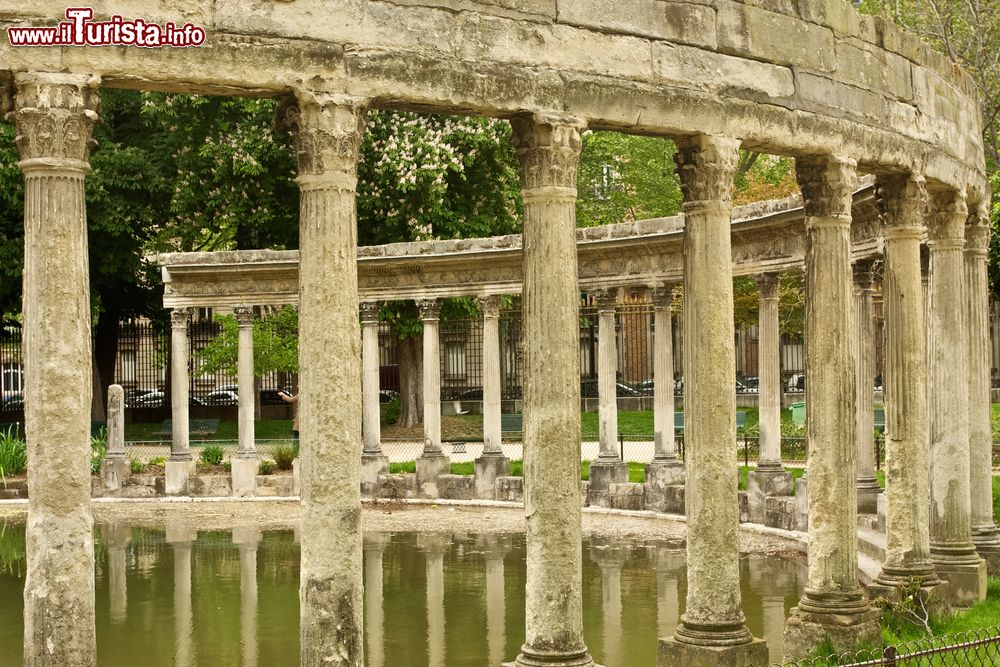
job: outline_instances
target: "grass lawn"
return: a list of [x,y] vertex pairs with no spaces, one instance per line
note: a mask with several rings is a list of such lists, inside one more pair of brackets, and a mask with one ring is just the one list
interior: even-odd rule
[[[966,610],[960,611],[952,615],[930,618],[930,626],[935,636],[948,635],[990,626],[995,626],[1000,618],[1000,578],[991,576],[988,580],[987,599]],[[922,628],[902,620],[896,614],[888,613],[883,616],[883,638],[887,644],[896,644],[926,637],[926,633]],[[974,664],[971,662],[967,663],[943,661],[935,664]]]

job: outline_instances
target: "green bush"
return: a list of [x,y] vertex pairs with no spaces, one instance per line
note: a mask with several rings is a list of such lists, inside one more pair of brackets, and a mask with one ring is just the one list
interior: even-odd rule
[[107,439],[107,432],[105,428],[101,427],[97,434],[91,436],[91,460],[90,465],[92,474],[100,474],[101,463],[106,454],[108,446]]
[[221,465],[224,457],[224,449],[219,445],[210,445],[203,448],[200,454],[200,460],[204,465],[215,466]]
[[159,456],[157,457],[150,458],[146,465],[152,466],[156,466],[163,467],[167,459],[167,456]]
[[26,443],[14,434],[13,429],[9,431],[0,431],[0,477],[4,477],[8,475],[17,475],[22,473],[26,468],[27,463],[26,454]]
[[296,448],[290,445],[280,445],[272,449],[272,456],[276,467],[280,470],[292,470],[293,462],[297,455]]
[[259,468],[259,475],[268,475],[272,474],[275,468],[275,463],[269,460],[265,459],[260,461]]
[[381,409],[380,416],[380,423],[384,425],[390,424],[394,424],[398,419],[400,411],[400,401],[399,397],[395,397],[391,402],[379,405]]
[[130,472],[133,474],[141,474],[143,471],[145,466],[141,460],[135,457],[130,457]]

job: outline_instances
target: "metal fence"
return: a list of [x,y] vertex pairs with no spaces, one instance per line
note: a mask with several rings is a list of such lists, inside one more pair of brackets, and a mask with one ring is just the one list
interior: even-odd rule
[[930,637],[876,649],[819,657],[784,663],[775,667],[943,667],[963,666],[977,667],[1000,666],[1000,627],[992,626],[938,637]]

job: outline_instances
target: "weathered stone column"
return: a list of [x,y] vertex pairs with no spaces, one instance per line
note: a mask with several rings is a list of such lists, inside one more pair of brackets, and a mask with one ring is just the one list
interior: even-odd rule
[[986,597],[986,567],[971,541],[971,514],[968,383],[968,353],[964,314],[966,299],[964,287],[965,265],[963,254],[965,224],[968,216],[964,193],[946,190],[934,195],[932,202],[933,219],[928,229],[928,244],[930,251],[928,350],[928,402],[930,417],[931,494],[930,521],[931,554],[938,574],[949,583],[945,594],[952,605],[966,607]]
[[165,541],[171,546],[173,554],[174,614],[174,643],[175,647],[174,664],[178,667],[191,667],[194,663],[193,616],[191,597],[191,579],[192,565],[191,556],[192,544],[197,540],[197,530],[179,522],[173,524],[167,523]]
[[23,353],[25,360],[25,412],[30,496],[26,535],[27,570],[24,591],[24,665],[90,666],[96,660],[93,524],[90,502],[91,321],[84,177],[89,170],[91,131],[99,104],[98,79],[66,74],[15,73],[13,109],[6,117],[14,123],[24,185]]
[[238,327],[238,451],[231,461],[232,493],[236,497],[252,496],[256,494],[256,478],[259,471],[259,459],[255,444],[255,424],[253,324],[254,314],[252,307],[238,305],[234,310]]
[[301,664],[361,667],[363,660],[363,590],[360,488],[360,460],[362,447],[361,360],[357,275],[356,172],[365,101],[329,93],[297,90],[297,106],[286,111],[298,162],[300,198],[299,347],[300,371],[300,403],[301,569],[300,602]]
[[416,461],[416,481],[418,494],[423,497],[438,498],[437,477],[450,472],[450,458],[442,451],[441,434],[439,318],[441,306],[439,299],[423,299],[417,301],[423,326],[423,374],[422,381],[424,428],[424,446],[422,454]]
[[855,326],[857,400],[856,405],[857,478],[857,504],[859,512],[873,514],[877,512],[877,496],[881,491],[875,472],[874,409],[875,351],[874,329],[873,276],[871,262],[857,262],[854,267]]
[[101,526],[101,532],[102,540],[107,549],[107,572],[109,592],[109,617],[112,623],[123,623],[127,617],[127,555],[126,550],[131,538],[131,526],[116,523]]
[[608,489],[612,483],[628,482],[628,466],[620,459],[617,420],[617,393],[616,389],[618,354],[616,342],[615,305],[617,298],[617,289],[599,289],[593,291],[598,309],[598,381],[599,407],[599,456],[590,465],[589,505],[608,506]]
[[759,355],[759,459],[757,468],[748,472],[748,505],[750,521],[763,524],[766,518],[766,497],[771,496],[792,496],[793,483],[791,476],[782,466],[781,455],[781,404],[782,392],[780,372],[779,291],[779,274],[769,273],[758,276],[759,300]]
[[925,195],[922,179],[909,175],[885,175],[878,178],[878,191],[885,223],[885,257],[883,287],[885,330],[885,368],[884,387],[886,411],[886,558],[875,585],[871,587],[872,595],[893,596],[914,578],[928,589],[940,583],[930,559],[930,543],[928,522],[929,484],[927,440],[926,359],[923,288],[921,275],[920,244],[924,232],[923,209]]
[[850,233],[853,191],[856,181],[856,161],[839,156],[799,157],[796,162],[797,177],[803,196],[806,226],[806,374],[807,432],[809,451],[807,466],[809,480],[808,507],[809,546],[808,553],[808,580],[803,597],[792,611],[785,626],[784,651],[786,658],[798,659],[810,653],[828,636],[835,650],[843,651],[864,643],[878,644],[881,640],[878,613],[865,598],[857,577],[857,515],[855,402],[856,392]]
[[524,418],[524,469],[526,529],[526,639],[516,663],[519,667],[555,666],[584,667],[594,664],[583,641],[580,481],[580,382],[577,257],[575,221],[576,181],[584,122],[574,118],[556,115],[538,115],[512,120],[514,145],[520,166],[524,205],[523,263]]
[[444,667],[446,663],[446,653],[443,562],[446,539],[442,534],[429,533],[418,535],[418,546],[425,554],[426,599],[428,643],[428,667]]
[[386,533],[371,532],[364,536],[364,558],[366,635],[368,647],[367,667],[383,667],[385,662],[384,629],[383,566],[383,556],[385,548],[390,543],[390,536]]
[[652,286],[651,293],[654,310],[654,370],[654,460],[645,466],[646,474],[645,488],[647,508],[664,511],[664,490],[666,486],[684,484],[684,465],[677,456],[674,423],[673,367],[673,339],[671,307],[673,300],[673,286],[668,284]]
[[474,492],[476,498],[496,499],[495,478],[509,475],[510,461],[502,453],[500,348],[499,335],[499,314],[500,300],[499,296],[481,296],[477,301],[483,316],[483,340],[482,357],[483,379],[483,431],[484,445],[482,456],[475,460],[475,471]]
[[257,624],[257,552],[261,537],[260,528],[243,526],[232,529],[232,540],[239,550],[240,567],[241,621],[242,667],[256,667],[258,655]]
[[966,231],[965,264],[967,329],[969,338],[969,430],[971,517],[972,540],[980,556],[985,559],[990,574],[1000,574],[1000,534],[993,517],[992,476],[992,440],[990,387],[991,363],[988,282],[988,252],[990,240],[990,228],[987,204],[981,204],[976,207]]
[[367,495],[375,495],[377,488],[379,474],[389,473],[389,461],[381,449],[380,410],[380,378],[379,374],[380,360],[378,333],[378,315],[380,306],[379,302],[362,302],[360,306],[362,335],[362,353],[363,375],[362,381],[363,403],[363,449],[361,461],[361,478],[362,492]]
[[189,353],[188,330],[191,313],[189,308],[174,308],[171,312],[171,425],[171,454],[165,465],[165,492],[169,495],[184,495],[187,491],[188,478],[195,466],[195,461],[190,450],[189,431]]
[[124,391],[122,385],[112,384],[108,390],[107,419],[107,436],[108,448],[105,456],[101,463],[101,476],[102,486],[105,491],[116,491],[125,483],[131,472],[130,463],[125,452],[124,435]]
[[766,643],[754,638],[746,626],[741,604],[738,544],[738,495],[733,453],[736,435],[734,378],[735,366],[731,238],[731,197],[738,156],[739,140],[701,135],[679,140],[676,158],[684,198],[684,363],[685,441],[688,585],[686,610],[673,637],[660,639],[657,665],[726,665],[763,664],[767,659]]
[[486,618],[489,665],[501,665],[506,637],[505,614],[505,576],[504,561],[505,549],[502,542],[503,536],[488,533],[484,538]]

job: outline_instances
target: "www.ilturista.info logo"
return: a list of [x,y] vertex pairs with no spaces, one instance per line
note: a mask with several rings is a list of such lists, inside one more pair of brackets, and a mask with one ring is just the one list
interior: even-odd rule
[[8,27],[7,32],[11,46],[135,46],[148,48],[201,46],[205,42],[206,34],[202,27],[188,23],[178,27],[172,21],[162,25],[147,22],[139,18],[127,20],[116,14],[106,21],[92,21],[93,9],[72,7],[65,11],[66,20],[53,27]]

